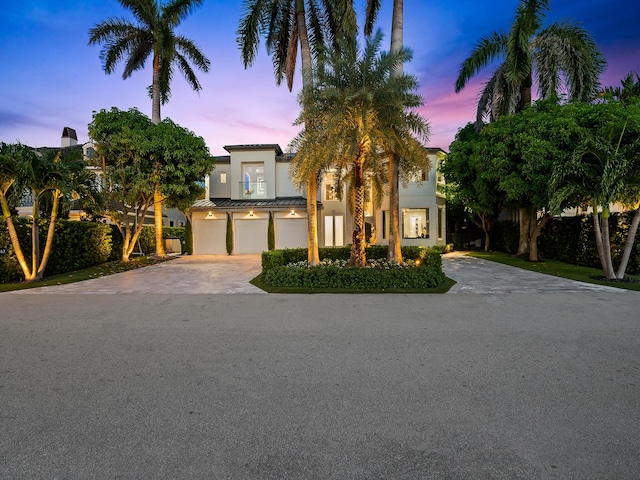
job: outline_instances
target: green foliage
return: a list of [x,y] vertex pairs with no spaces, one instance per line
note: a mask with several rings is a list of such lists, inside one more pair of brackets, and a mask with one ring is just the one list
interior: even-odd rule
[[268,250],[274,250],[275,248],[275,236],[274,221],[272,212],[269,212],[268,231]]
[[510,254],[514,254],[518,251],[519,237],[519,225],[517,222],[509,221],[501,221],[496,223],[491,232],[491,241],[492,249],[498,251]]
[[[76,222],[60,220],[56,223],[51,256],[49,260],[46,272],[48,276],[54,275],[101,264],[109,260],[111,255],[113,246],[110,226],[101,223],[87,222]],[[0,231],[0,247],[5,253],[0,255],[0,283],[14,282],[25,278],[19,266],[9,238],[7,229],[3,222]],[[15,218],[14,222],[19,239],[22,244],[31,244],[31,221],[24,218]],[[39,225],[40,234],[45,235],[49,225],[49,221],[41,221]],[[26,259],[30,261],[30,254]]]
[[184,253],[188,255],[193,255],[193,234],[191,221],[186,217],[186,223],[184,231],[184,235],[183,244]]
[[404,266],[365,268],[357,268],[345,266],[347,262],[322,263],[314,267],[302,266],[277,266],[263,271],[261,279],[267,285],[278,287],[330,288],[358,290],[379,289],[420,289],[437,287],[444,282],[445,278],[441,268],[420,266]]
[[[285,265],[302,262],[307,259],[307,248],[297,248],[295,249],[284,249],[265,252],[262,253],[262,266],[263,270]],[[441,268],[441,249],[436,249],[419,246],[402,246],[402,259],[414,261],[419,260],[422,265],[427,265],[432,267]],[[350,246],[342,247],[324,247],[319,249],[319,255],[321,260],[326,261],[347,261],[350,257]],[[366,247],[366,257],[372,259],[386,258],[388,248],[385,244]]]
[[228,255],[232,254],[234,246],[233,235],[233,223],[231,217],[229,213],[227,213],[226,236],[226,250]]

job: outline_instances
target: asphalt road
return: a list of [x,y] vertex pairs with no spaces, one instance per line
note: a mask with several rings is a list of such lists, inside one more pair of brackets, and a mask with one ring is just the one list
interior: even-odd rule
[[[133,294],[0,294],[0,479],[638,479],[640,461],[640,294],[603,289],[555,288],[550,291],[493,289],[472,296],[473,286],[447,295],[395,295]],[[516,282],[500,273],[506,283]]]

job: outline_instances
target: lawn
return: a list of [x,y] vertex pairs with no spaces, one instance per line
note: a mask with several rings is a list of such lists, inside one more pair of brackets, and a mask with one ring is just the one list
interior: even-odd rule
[[0,292],[3,292],[56,285],[68,284],[132,270],[159,263],[176,258],[175,256],[171,256],[163,258],[150,256],[134,258],[128,263],[118,262],[110,262],[85,269],[47,277],[41,281],[26,283],[25,282],[0,284]]
[[594,284],[610,286],[629,290],[640,291],[640,277],[636,276],[630,276],[630,282],[611,282],[594,278],[603,276],[602,270],[593,268],[569,264],[553,260],[548,259],[538,262],[532,262],[522,258],[510,256],[509,254],[497,252],[483,252],[475,251],[468,254],[471,256],[484,259],[536,272],[543,273],[563,278]]

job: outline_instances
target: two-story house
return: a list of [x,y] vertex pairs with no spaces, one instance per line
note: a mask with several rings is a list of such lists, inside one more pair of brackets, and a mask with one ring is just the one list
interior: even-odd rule
[[[234,254],[259,253],[267,249],[269,216],[273,215],[276,249],[307,247],[307,233],[306,190],[301,192],[294,187],[289,176],[289,168],[293,155],[284,154],[278,144],[224,146],[229,155],[216,158],[216,167],[206,179],[206,198],[196,202],[190,210],[192,220],[195,254],[226,254],[227,217],[233,222]],[[429,246],[446,243],[445,197],[443,191],[444,182],[438,171],[438,166],[446,153],[439,148],[429,149],[432,166],[429,172],[417,172],[414,181],[400,187],[400,210],[402,245],[420,245]],[[336,173],[329,171],[324,176],[319,186],[316,200],[318,207],[318,242],[320,246],[341,246],[351,243],[352,221],[345,195],[338,195]],[[375,208],[369,197],[366,205],[365,220],[369,225],[371,243],[388,244],[389,203],[386,197],[380,208]]]

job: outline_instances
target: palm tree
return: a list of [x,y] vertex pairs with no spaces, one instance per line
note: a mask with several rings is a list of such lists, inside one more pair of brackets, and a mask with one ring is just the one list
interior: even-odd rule
[[[399,180],[402,160],[397,154],[393,153],[389,156],[388,165],[389,191],[389,230],[388,261],[402,262],[402,257],[400,237],[399,202]],[[394,0],[393,5],[391,37],[391,52],[399,52],[403,47],[403,0]],[[367,0],[364,31],[367,36],[371,35],[381,4],[380,0]],[[399,64],[394,72],[394,75],[402,75],[403,69],[403,65]]]
[[538,85],[538,95],[542,99],[558,96],[565,90],[569,98],[588,102],[598,94],[599,77],[605,67],[604,59],[592,38],[581,27],[567,23],[557,22],[543,29],[542,25],[545,14],[549,7],[549,0],[521,0],[509,32],[494,32],[482,38],[466,60],[462,63],[455,87],[456,93],[460,92],[474,75],[496,60],[503,60],[482,91],[478,105],[476,124],[479,129],[486,115],[491,121],[499,115],[517,113],[531,104],[534,74]]
[[[605,62],[603,57],[592,38],[581,27],[567,23],[555,23],[543,29],[542,25],[545,14],[549,7],[549,0],[521,0],[509,33],[494,32],[482,38],[470,55],[462,64],[455,86],[455,92],[460,92],[471,78],[483,68],[496,60],[503,60],[482,91],[477,109],[476,129],[481,130],[485,116],[491,121],[501,115],[518,113],[531,104],[534,74],[538,85],[538,96],[542,99],[557,97],[565,90],[570,98],[582,101],[590,101],[597,95],[599,88],[599,77],[604,68]],[[520,211],[520,238],[517,255],[524,255],[528,252],[533,221],[529,209],[523,207]]]
[[[285,78],[289,89],[292,91],[299,46],[300,48],[303,93],[313,89],[313,58],[322,56],[327,43],[333,44],[335,48],[343,32],[355,31],[355,15],[351,1],[322,0],[319,2],[306,0],[244,0],[244,12],[237,31],[237,39],[245,69],[253,64],[259,47],[261,33],[265,36],[268,51],[272,57],[276,82],[279,86]],[[310,172],[305,182],[307,190],[308,242],[308,264],[315,264],[319,262],[317,234],[317,172]]]
[[[185,17],[202,4],[202,0],[170,0],[164,4],[162,0],[119,0],[122,6],[130,10],[137,21],[137,25],[123,18],[110,18],[98,24],[89,30],[89,45],[103,44],[100,55],[105,73],[110,74],[114,72],[118,63],[122,60],[126,61],[123,73],[123,79],[129,78],[134,71],[143,69],[148,58],[152,56],[152,82],[149,88],[152,101],[152,122],[158,125],[161,121],[160,106],[168,101],[171,94],[170,85],[176,66],[193,89],[198,92],[202,89],[191,64],[205,73],[209,71],[210,62],[193,41],[175,33],[175,29]],[[156,255],[164,256],[165,252],[162,236],[162,209],[163,195],[157,187],[154,196],[154,220],[156,231]]]
[[[0,203],[15,255],[27,282],[36,281],[42,279],[51,253],[60,200],[82,187],[90,185],[94,182],[93,174],[87,170],[78,150],[63,151],[59,150],[48,150],[38,152],[19,144],[12,145],[1,143],[0,148]],[[14,195],[29,194],[32,199],[31,265],[30,266],[19,242],[7,196],[11,187]],[[49,223],[44,250],[40,256],[39,226],[40,222],[40,199],[47,193],[51,193],[53,201],[48,217]]]
[[428,165],[428,153],[420,140],[426,140],[429,125],[416,113],[407,110],[422,105],[422,98],[415,93],[417,82],[415,77],[404,74],[400,76],[392,75],[397,65],[411,59],[411,52],[406,48],[397,53],[380,53],[382,35],[379,31],[368,39],[364,51],[360,55],[356,41],[342,42],[340,51],[333,51],[328,54],[323,68],[317,69],[314,90],[304,92],[300,100],[304,111],[296,123],[303,123],[305,116],[314,119],[314,124],[306,127],[291,143],[299,149],[293,161],[293,179],[300,183],[326,164],[326,159],[331,159],[339,169],[349,168],[353,171],[354,183],[354,222],[350,262],[352,266],[362,267],[366,265],[364,235],[365,167],[368,163],[375,171],[375,165],[385,160],[392,151],[406,158],[411,158],[421,162],[424,167]]
[[624,105],[629,103],[633,99],[640,99],[640,75],[635,72],[629,72],[621,81],[621,86],[611,87],[605,87],[600,93],[600,97],[609,98],[619,101]]

